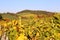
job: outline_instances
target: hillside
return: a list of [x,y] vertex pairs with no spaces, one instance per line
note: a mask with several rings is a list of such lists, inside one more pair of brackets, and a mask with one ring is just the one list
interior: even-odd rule
[[[20,12],[15,13],[17,14],[10,13],[6,13],[0,14],[0,40],[6,40],[4,39],[8,40],[60,40],[60,14],[58,13],[51,12],[38,10],[24,10]],[[5,37],[6,38],[4,38],[4,37]]]

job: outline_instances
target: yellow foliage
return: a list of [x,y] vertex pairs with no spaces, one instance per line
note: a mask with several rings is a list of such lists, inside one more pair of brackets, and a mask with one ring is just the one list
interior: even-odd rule
[[16,25],[18,23],[16,22],[18,21],[14,20],[12,21],[13,25]]
[[60,37],[60,33],[59,33],[55,35],[58,37]]
[[15,25],[13,28],[14,29],[16,29]]
[[2,35],[2,31],[0,31],[0,37]]
[[5,23],[4,26],[5,27],[8,25]]
[[11,23],[12,22],[8,22],[7,25],[10,25]]
[[39,33],[37,32],[36,36],[39,36]]
[[27,38],[23,35],[25,34],[20,34],[20,36],[16,39],[19,40],[26,40]]

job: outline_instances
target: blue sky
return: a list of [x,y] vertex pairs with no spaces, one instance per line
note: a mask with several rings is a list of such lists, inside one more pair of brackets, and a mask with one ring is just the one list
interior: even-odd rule
[[16,12],[27,9],[34,10],[43,10],[56,12],[60,12],[60,0],[0,0],[0,12]]

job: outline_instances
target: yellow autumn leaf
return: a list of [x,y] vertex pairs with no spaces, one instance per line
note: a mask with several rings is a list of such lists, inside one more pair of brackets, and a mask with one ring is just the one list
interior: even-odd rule
[[16,30],[16,26],[15,26],[12,28]]
[[20,36],[16,39],[19,40],[26,40],[27,39],[25,35],[24,37],[24,34],[20,34]]

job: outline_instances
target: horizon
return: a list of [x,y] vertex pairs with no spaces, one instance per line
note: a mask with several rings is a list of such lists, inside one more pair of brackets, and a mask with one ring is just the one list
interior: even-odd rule
[[[26,10],[21,10],[16,12],[0,12],[1,13],[16,13],[21,12],[27,10],[32,11],[42,11],[51,12],[55,13],[56,12],[45,10],[34,10],[24,9]],[[57,11],[56,13],[58,13]]]
[[60,12],[60,0],[21,0],[23,1],[19,0],[0,0],[0,13],[4,13],[9,12],[15,13],[21,11],[28,9],[29,10],[39,10],[52,12]]

